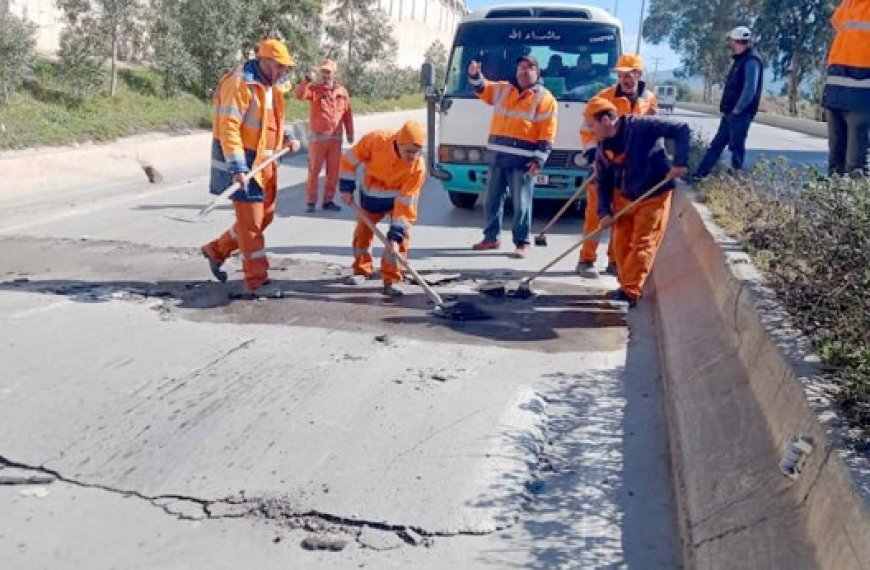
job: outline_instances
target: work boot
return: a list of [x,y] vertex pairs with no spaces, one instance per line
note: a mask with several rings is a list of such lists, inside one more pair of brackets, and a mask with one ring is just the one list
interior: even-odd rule
[[497,240],[489,240],[485,239],[473,245],[472,248],[475,251],[495,250],[500,249],[500,242]]
[[329,202],[322,205],[322,209],[326,211],[337,212],[341,211],[341,207],[336,204],[333,202]]
[[612,261],[608,261],[608,263],[605,270],[605,273],[612,276],[617,276],[618,272],[616,263]]
[[514,257],[520,259],[525,259],[529,255],[530,249],[530,244],[518,244],[514,252]]
[[367,280],[369,276],[361,274],[348,275],[344,280],[344,284],[349,285],[355,286],[359,286],[364,285]]
[[252,290],[245,286],[245,297],[253,299],[282,298],[283,296],[283,291],[275,282],[267,281],[255,289]]
[[609,291],[606,296],[609,300],[621,303],[627,303],[628,307],[631,308],[635,307],[637,303],[637,300],[631,297],[623,290],[620,288],[615,290]]
[[226,271],[222,270],[222,264],[215,261],[211,258],[207,252],[207,249],[204,245],[201,249],[202,255],[207,259],[209,266],[210,270],[213,275],[219,282],[224,283],[228,280],[228,275]]
[[594,269],[594,263],[589,261],[579,261],[575,268],[575,273],[585,278],[593,279],[599,276],[598,272]]
[[387,297],[393,298],[397,298],[405,296],[405,292],[401,289],[394,283],[385,283],[382,290],[382,294]]
[[308,213],[314,213],[316,210],[316,204],[314,203],[308,203],[305,212]]

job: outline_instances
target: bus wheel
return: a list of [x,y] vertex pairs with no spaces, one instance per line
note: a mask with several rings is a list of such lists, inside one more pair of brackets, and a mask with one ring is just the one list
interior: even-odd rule
[[478,195],[469,193],[458,192],[452,191],[448,191],[448,195],[451,202],[455,207],[465,209],[473,209],[478,199]]

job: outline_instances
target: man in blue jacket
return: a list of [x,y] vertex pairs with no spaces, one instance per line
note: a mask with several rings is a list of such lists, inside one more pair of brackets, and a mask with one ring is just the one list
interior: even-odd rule
[[721,119],[719,128],[694,176],[697,180],[706,177],[717,163],[722,152],[727,146],[731,152],[731,165],[734,172],[743,169],[745,154],[745,143],[750,125],[758,110],[762,94],[764,66],[762,60],[750,45],[751,33],[748,27],[740,26],[732,29],[728,36],[733,62],[725,83],[720,104]]
[[[691,131],[687,124],[652,117],[627,115],[620,117],[614,104],[606,99],[596,97],[589,101],[584,112],[586,124],[598,140],[595,167],[598,179],[598,211],[601,227],[612,226],[613,251],[617,267],[619,288],[610,295],[613,299],[626,302],[633,307],[641,296],[644,284],[651,270],[657,250],[663,239],[669,215],[674,179],[687,175]],[[655,192],[634,205],[632,209],[615,221],[614,215],[639,199],[662,180],[669,181]],[[674,166],[670,165],[661,138],[672,139],[675,144]]]

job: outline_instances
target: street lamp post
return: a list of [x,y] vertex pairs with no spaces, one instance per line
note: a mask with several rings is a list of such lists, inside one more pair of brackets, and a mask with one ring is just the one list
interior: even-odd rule
[[641,5],[638,30],[636,50],[636,54],[640,54],[640,50],[641,46],[643,25],[645,5],[645,0],[641,0]]

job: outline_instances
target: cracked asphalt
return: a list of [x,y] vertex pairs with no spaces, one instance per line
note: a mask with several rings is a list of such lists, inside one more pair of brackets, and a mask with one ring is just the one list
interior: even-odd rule
[[[201,160],[151,186],[145,179],[114,180],[82,189],[71,180],[36,195],[0,195],[0,549],[4,568],[547,568],[678,568],[679,559],[654,322],[647,303],[628,313],[602,299],[613,279],[584,280],[572,276],[573,256],[536,284],[532,300],[480,297],[475,287],[485,279],[521,279],[576,240],[581,220],[571,216],[549,232],[549,248],[535,248],[527,261],[514,260],[502,252],[472,253],[467,247],[479,238],[481,210],[455,211],[435,183],[426,186],[410,260],[423,272],[459,275],[436,288],[443,296],[472,301],[493,318],[478,322],[453,322],[431,316],[422,290],[409,284],[402,300],[381,299],[377,280],[356,288],[342,283],[349,267],[350,212],[303,214],[303,157],[284,165],[277,219],[266,235],[274,278],[285,294],[279,299],[248,301],[231,298],[240,277],[238,261],[230,261],[231,284],[213,282],[197,248],[231,222],[225,207],[200,224],[185,224],[169,217],[192,215],[207,198]],[[359,119],[361,131],[400,124],[409,114],[397,113]],[[535,217],[536,230],[544,226],[553,210],[540,210]]]

